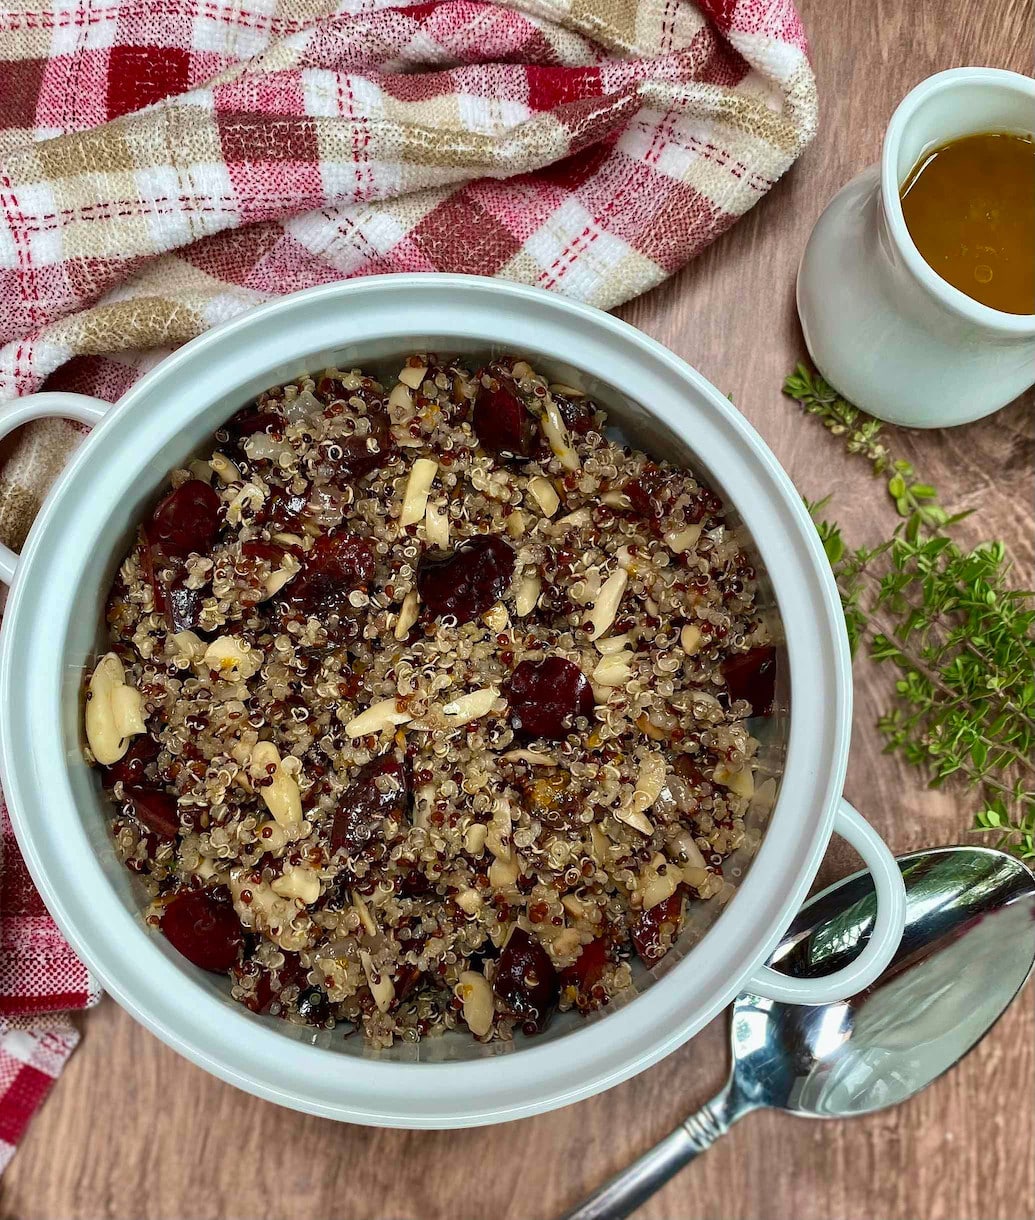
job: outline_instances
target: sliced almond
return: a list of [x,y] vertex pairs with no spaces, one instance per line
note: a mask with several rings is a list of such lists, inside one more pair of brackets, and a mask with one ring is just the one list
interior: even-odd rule
[[633,800],[634,807],[642,811],[654,804],[663,789],[667,771],[667,767],[664,757],[659,753],[651,753],[642,760],[637,777]]
[[[131,735],[144,731],[141,695],[126,684],[124,666],[116,654],[111,651],[99,660],[90,679],[85,712],[85,727],[88,743],[96,761],[102,765],[111,765],[125,754]],[[130,689],[131,694],[120,693]]]
[[520,867],[516,856],[513,852],[509,857],[494,858],[487,873],[490,885],[494,889],[505,889],[514,885],[520,875]]
[[525,516],[520,509],[515,509],[507,516],[505,526],[508,534],[513,538],[520,538],[526,533],[526,523]]
[[501,603],[498,603],[483,615],[483,622],[492,632],[499,634],[508,630],[510,626],[510,620],[505,606]]
[[484,850],[487,841],[488,827],[482,823],[473,823],[466,831],[464,837],[464,851],[473,856],[480,856]]
[[626,646],[632,643],[632,633],[625,633],[618,636],[607,637],[600,639],[595,642],[595,646],[600,653],[604,656],[622,651]]
[[405,491],[399,521],[400,527],[404,527],[417,523],[425,516],[429,493],[438,469],[438,463],[428,458],[419,458],[412,464]]
[[615,490],[611,490],[602,494],[600,498],[602,503],[610,507],[622,509],[628,509],[631,505],[631,501],[628,495],[621,491]]
[[261,651],[235,636],[219,636],[207,648],[201,661],[209,671],[213,671],[232,681],[249,679],[261,668],[264,658]]
[[357,891],[353,891],[351,897],[352,904],[358,915],[365,931],[370,936],[375,938],[378,934],[378,927],[371,914],[368,905]]
[[475,914],[483,907],[483,900],[479,892],[473,888],[468,888],[459,892],[456,897],[457,904],[468,914]]
[[683,878],[681,869],[667,862],[663,854],[657,853],[638,876],[636,889],[641,898],[643,911],[646,911],[671,897],[676,891]]
[[551,534],[560,534],[571,528],[581,528],[592,524],[592,513],[588,507],[581,507],[551,523],[550,530]]
[[512,814],[509,802],[501,798],[495,806],[492,818],[487,829],[486,845],[491,853],[497,858],[508,858],[512,852]]
[[277,747],[270,741],[260,741],[252,748],[249,761],[249,772],[253,781],[272,779],[272,783],[259,784],[259,792],[271,815],[277,823],[288,830],[296,828],[303,821],[299,786],[293,776],[285,770]]

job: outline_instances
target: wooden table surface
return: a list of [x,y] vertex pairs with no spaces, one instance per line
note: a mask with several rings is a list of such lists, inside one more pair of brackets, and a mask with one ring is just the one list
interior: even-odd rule
[[[636,1079],[573,1108],[493,1129],[445,1133],[379,1131],[304,1117],[241,1094],[178,1057],[107,999],[84,1019],[85,1039],[37,1118],[1,1184],[0,1220],[259,1220],[547,1220],[652,1144],[719,1087],[727,1071],[726,1020],[718,1019],[687,1046]],[[810,227],[834,191],[877,156],[883,130],[896,102],[921,78],[952,65],[985,64],[1031,72],[1032,9],[1020,0],[801,0],[819,78],[822,118],[820,135],[795,168],[756,209],[679,276],[621,312],[689,361],[733,398],[760,431],[806,496],[834,495],[837,514],[855,542],[874,537],[882,497],[862,462],[851,458],[779,393],[782,378],[804,351],[792,299],[795,266]],[[976,1052],[917,1099],[896,1109],[852,1122],[809,1122],[762,1112],[751,1116],[641,1210],[642,1220],[1014,1220],[1035,1215],[1035,1007],[1031,988]],[[972,532],[1007,540],[1025,580],[1033,577],[1035,440],[1030,397],[987,422],[943,434],[889,434],[956,506],[977,506]],[[874,728],[887,675],[857,663],[855,732],[847,792],[897,851],[967,839],[972,804],[965,796],[925,792],[914,772],[883,754]],[[851,855],[834,844],[824,875],[849,868]]]

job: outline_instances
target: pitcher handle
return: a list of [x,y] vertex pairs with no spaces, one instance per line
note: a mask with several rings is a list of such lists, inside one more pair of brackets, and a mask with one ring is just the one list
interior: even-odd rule
[[852,963],[831,974],[814,978],[794,978],[764,965],[745,985],[743,990],[768,999],[799,1004],[826,1004],[845,999],[861,991],[874,982],[890,963],[900,943],[905,924],[906,900],[902,875],[893,855],[869,823],[843,798],[835,816],[834,830],[854,847],[867,865],[873,879],[877,901],[877,910],[873,928],[865,947]]
[[[100,421],[111,404],[88,396],[64,392],[44,392],[13,401],[0,414],[0,440],[22,425],[37,419],[55,417],[72,419],[92,426]],[[9,586],[13,581],[18,560],[17,554],[0,542],[0,581]]]

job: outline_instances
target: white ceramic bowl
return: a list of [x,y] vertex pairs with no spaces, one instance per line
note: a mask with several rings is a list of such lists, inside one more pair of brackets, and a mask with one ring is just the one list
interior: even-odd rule
[[[745,987],[763,995],[813,1003],[848,995],[868,984],[888,963],[901,934],[905,904],[900,875],[883,843],[841,798],[851,723],[850,666],[838,596],[812,524],[796,491],[760,438],[721,394],[689,367],[638,331],[608,315],[537,290],[480,278],[420,275],[372,278],[312,289],[255,310],[188,343],[149,373],[114,407],[68,394],[40,395],[13,405],[0,420],[0,436],[28,418],[62,413],[97,424],[47,497],[19,559],[0,552],[0,574],[12,582],[0,646],[0,769],[15,828],[31,874],[63,932],[114,997],[161,1038],[204,1068],[251,1092],[310,1113],[363,1123],[419,1127],[471,1126],[530,1115],[586,1097],[637,1073],[688,1039]],[[103,601],[119,557],[169,469],[199,449],[219,424],[260,389],[330,365],[349,366],[421,349],[441,352],[503,350],[531,354],[556,377],[584,379],[628,437],[651,452],[699,467],[737,510],[769,575],[786,634],[780,690],[792,692],[793,713],[775,718],[784,775],[766,833],[733,899],[698,943],[681,945],[651,972],[640,971],[634,997],[585,1022],[571,1013],[538,1038],[483,1046],[459,1033],[378,1053],[330,1031],[314,1035],[272,1018],[255,1017],[226,996],[225,981],[196,969],[142,925],[133,879],[116,861],[109,838],[107,798],[81,756],[81,685],[84,668],[102,639]],[[875,874],[880,907],[869,945],[852,967],[826,979],[788,979],[761,965],[805,896],[834,829],[854,843]]]

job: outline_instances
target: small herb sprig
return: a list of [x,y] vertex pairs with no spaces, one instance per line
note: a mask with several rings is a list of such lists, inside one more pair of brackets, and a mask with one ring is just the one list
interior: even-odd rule
[[933,486],[920,480],[910,463],[894,458],[881,437],[882,425],[842,398],[823,378],[800,365],[784,384],[784,391],[842,441],[847,451],[869,460],[873,474],[882,477],[900,520],[889,538],[872,547],[849,548],[837,524],[821,516],[830,498],[809,505],[840,590],[852,652],[862,648],[875,660],[896,670],[892,706],[877,722],[887,747],[927,773],[931,786],[960,781],[980,797],[974,829],[997,835],[997,844],[1024,859],[1035,859],[1035,593],[1011,586],[1012,569],[1002,542],[990,542],[967,550],[956,543],[948,531],[968,514],[946,512]]

